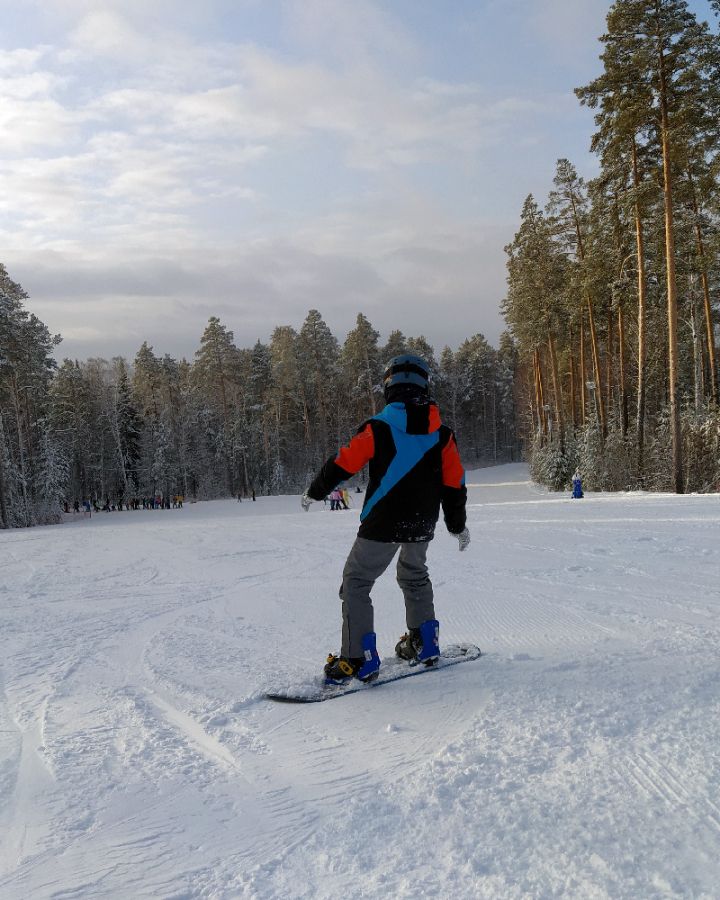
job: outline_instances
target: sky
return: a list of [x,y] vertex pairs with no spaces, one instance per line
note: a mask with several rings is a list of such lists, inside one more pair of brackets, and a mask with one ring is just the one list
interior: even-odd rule
[[[499,309],[505,290],[505,247],[516,229],[523,200],[531,192],[544,203],[558,158],[568,157],[586,177],[597,171],[588,150],[593,125],[591,112],[579,106],[572,90],[597,75],[608,0],[203,0],[0,0],[0,261],[29,294],[28,307],[64,339],[57,355],[74,358],[132,356],[145,340],[160,354],[192,358],[209,317],[217,315],[242,347],[269,340],[276,325],[301,326],[309,309],[318,309],[341,342],[362,311],[385,340],[391,329],[426,338],[438,352],[479,332],[495,345],[504,326]],[[710,4],[696,0],[690,5],[707,19]]]

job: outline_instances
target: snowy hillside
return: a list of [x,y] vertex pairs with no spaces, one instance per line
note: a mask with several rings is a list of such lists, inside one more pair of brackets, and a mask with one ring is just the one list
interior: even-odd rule
[[[720,496],[602,495],[576,501],[532,487],[522,465],[469,473],[470,550],[459,555],[456,542],[441,531],[429,554],[443,641],[476,641],[487,654],[481,660],[309,707],[272,704],[260,696],[272,682],[320,670],[327,651],[339,649],[339,574],[357,528],[358,510],[332,512],[318,503],[305,515],[295,497],[195,504],[180,510],[109,513],[55,527],[0,533],[0,896],[5,900],[88,898],[323,898],[720,897]],[[375,588],[376,622],[380,653],[389,654],[404,626],[402,603],[391,570]]]

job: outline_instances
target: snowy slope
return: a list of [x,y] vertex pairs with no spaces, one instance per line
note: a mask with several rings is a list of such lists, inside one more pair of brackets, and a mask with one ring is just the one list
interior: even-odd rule
[[[487,653],[482,660],[319,705],[290,707],[262,700],[263,687],[318,670],[339,638],[338,578],[357,527],[358,511],[331,513],[320,504],[304,515],[296,497],[196,504],[181,510],[110,513],[56,527],[0,533],[0,898],[81,898],[580,897],[720,897],[720,496],[590,495],[580,502],[532,487],[522,465],[471,472],[469,523],[474,543],[461,555],[454,540],[440,532],[429,553],[444,641],[477,641]],[[380,654],[389,653],[404,625],[398,588],[390,571],[375,587]]]

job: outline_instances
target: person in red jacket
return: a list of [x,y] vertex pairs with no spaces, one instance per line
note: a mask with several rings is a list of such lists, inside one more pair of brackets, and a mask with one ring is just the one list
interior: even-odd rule
[[428,544],[432,540],[441,509],[447,529],[458,538],[460,550],[465,550],[471,540],[466,525],[466,492],[464,471],[452,430],[442,423],[438,407],[429,396],[429,367],[422,357],[404,354],[389,361],[384,377],[385,409],[362,424],[349,444],[326,462],[300,500],[306,512],[312,501],[319,501],[341,483],[369,464],[369,481],[361,514],[359,531],[344,568],[340,597],[342,601],[342,645],[340,655],[330,655],[324,668],[327,684],[340,684],[354,677],[367,682],[377,677],[380,665],[374,629],[374,613],[370,593],[374,584],[398,553],[397,579],[404,596],[408,631],[395,646],[397,655],[415,664],[434,665],[439,657],[439,625],[435,616],[433,590],[426,563]]

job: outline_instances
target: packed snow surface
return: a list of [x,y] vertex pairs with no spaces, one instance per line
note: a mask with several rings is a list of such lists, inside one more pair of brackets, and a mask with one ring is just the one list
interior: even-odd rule
[[[334,513],[320,503],[304,514],[296,497],[198,503],[180,510],[107,513],[53,527],[0,533],[0,896],[5,900],[91,898],[529,898],[720,897],[720,496],[590,495],[577,501],[533,487],[522,465],[469,473],[469,516],[472,544],[464,554],[441,528],[429,554],[443,641],[479,643],[483,659],[318,704],[288,707],[262,699],[264,689],[319,673],[327,652],[339,649],[339,576],[358,524],[358,508]],[[404,627],[402,602],[392,569],[375,585],[376,627],[381,655],[389,655]]]

